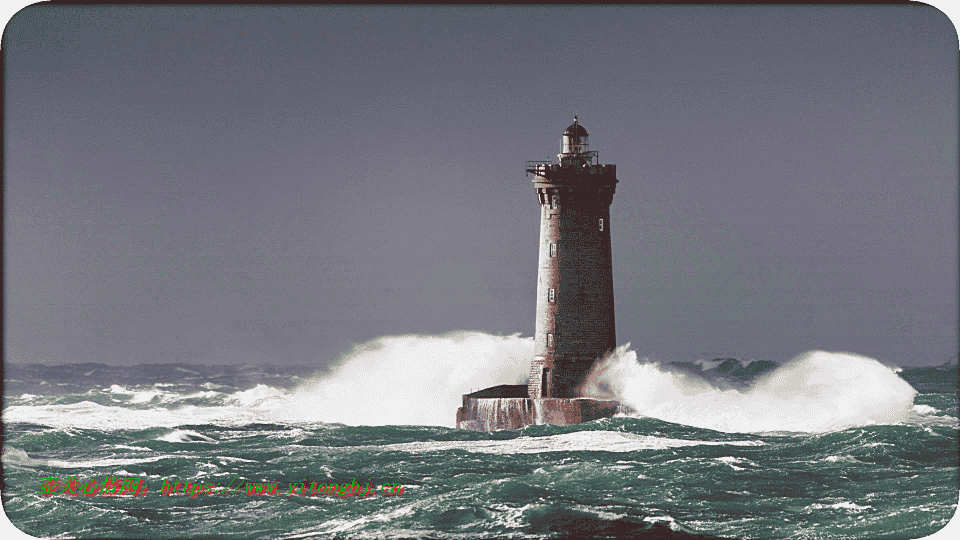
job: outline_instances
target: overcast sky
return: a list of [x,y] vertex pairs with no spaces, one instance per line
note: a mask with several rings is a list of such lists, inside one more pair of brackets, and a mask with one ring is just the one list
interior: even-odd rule
[[32,7],[9,22],[4,39],[4,360],[8,362],[201,363],[275,362],[324,365],[352,345],[385,335],[470,330],[530,336],[534,332],[539,204],[523,161],[557,157],[562,131],[578,114],[602,163],[616,163],[620,182],[611,209],[617,337],[645,357],[671,361],[731,356],[783,361],[810,349],[855,352],[899,365],[941,364],[958,353],[958,41],[950,19],[932,7],[912,6],[635,7]]

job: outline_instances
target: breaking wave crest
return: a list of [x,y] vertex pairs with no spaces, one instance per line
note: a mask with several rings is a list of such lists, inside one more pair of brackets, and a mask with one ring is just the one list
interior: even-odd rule
[[300,386],[277,413],[289,420],[315,420],[353,425],[424,425],[453,426],[457,407],[461,406],[462,395],[476,389],[502,384],[525,384],[533,351],[533,339],[516,335],[496,336],[480,332],[461,331],[434,336],[408,335],[382,337],[354,348],[333,373]]
[[727,432],[820,432],[872,424],[890,424],[902,421],[911,413],[916,390],[898,376],[895,370],[874,359],[856,354],[812,351],[800,355],[760,377],[746,390],[721,389],[694,374],[682,373],[655,361],[640,361],[628,344],[619,348],[595,366],[584,386],[585,395],[618,400],[636,416],[648,416],[675,423]]

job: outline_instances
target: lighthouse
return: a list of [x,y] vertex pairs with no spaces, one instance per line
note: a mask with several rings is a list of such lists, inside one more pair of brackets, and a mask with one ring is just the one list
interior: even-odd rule
[[563,134],[557,163],[527,161],[526,172],[534,175],[533,181],[540,207],[540,226],[534,359],[531,366],[528,391],[530,398],[573,398],[596,359],[616,347],[612,265],[610,208],[617,182],[616,165],[599,165],[598,152],[588,150],[588,133],[575,116],[574,121]]
[[599,164],[598,152],[589,150],[587,131],[574,116],[574,122],[563,133],[557,161],[527,161],[525,169],[528,176],[532,174],[540,209],[540,223],[535,334],[535,346],[527,385],[501,385],[466,394],[456,416],[458,428],[478,430],[517,429],[533,424],[569,425],[613,416],[619,409],[618,402],[581,397],[579,392],[594,362],[616,347],[613,290],[610,207],[617,182],[616,166]]

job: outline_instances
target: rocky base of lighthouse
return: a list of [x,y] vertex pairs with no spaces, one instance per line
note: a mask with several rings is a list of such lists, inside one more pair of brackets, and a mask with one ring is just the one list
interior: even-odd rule
[[488,431],[504,429],[518,429],[530,425],[571,425],[614,416],[620,409],[618,402],[586,398],[563,398],[533,399],[522,397],[473,397],[473,395],[463,395],[463,407],[458,409],[456,419],[458,428],[480,431]]

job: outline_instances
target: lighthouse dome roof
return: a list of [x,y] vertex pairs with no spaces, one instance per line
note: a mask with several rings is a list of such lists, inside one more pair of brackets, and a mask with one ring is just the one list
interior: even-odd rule
[[584,127],[576,120],[573,124],[568,127],[564,133],[564,135],[581,136],[587,136],[588,134]]

